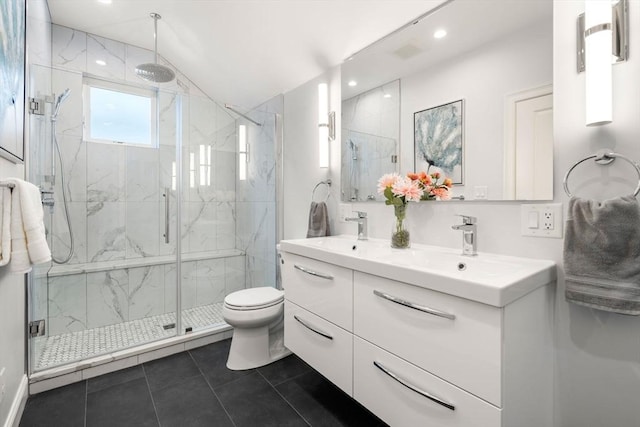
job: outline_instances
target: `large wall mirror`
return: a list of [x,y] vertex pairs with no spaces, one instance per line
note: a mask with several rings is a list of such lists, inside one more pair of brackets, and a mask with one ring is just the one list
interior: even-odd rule
[[[384,173],[420,170],[439,171],[456,177],[453,196],[466,200],[552,200],[553,196],[552,50],[552,0],[521,1],[505,0],[451,0],[444,3],[424,17],[382,39],[356,54],[342,65],[342,94],[341,189],[343,202],[383,200],[375,193],[376,181]],[[434,112],[445,105],[455,105],[461,136],[456,166],[439,161],[423,149],[424,144],[444,144],[437,138],[425,140],[442,132],[443,123]]]

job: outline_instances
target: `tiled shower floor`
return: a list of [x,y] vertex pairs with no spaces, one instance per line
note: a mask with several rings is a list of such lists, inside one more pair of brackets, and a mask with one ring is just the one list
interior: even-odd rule
[[[117,351],[175,335],[175,328],[165,329],[165,325],[175,323],[177,317],[174,312],[102,327],[64,334],[41,338],[43,342],[37,344],[40,349],[40,356],[36,363],[35,370],[41,370],[103,354]],[[183,328],[191,327],[195,330],[224,323],[222,315],[222,302],[183,310]]]

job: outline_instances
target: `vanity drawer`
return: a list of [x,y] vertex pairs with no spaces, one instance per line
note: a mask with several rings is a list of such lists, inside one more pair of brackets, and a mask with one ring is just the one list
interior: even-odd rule
[[[493,404],[501,408],[501,369],[502,311],[498,308],[415,286],[359,272],[354,272],[354,333],[367,340]],[[413,304],[419,307],[411,308],[405,304]]]
[[337,326],[317,316],[289,301],[285,301],[285,346],[348,394],[352,396],[353,352],[353,335]]
[[326,319],[349,331],[353,330],[353,287],[352,280],[353,274],[352,270],[293,254],[284,252],[282,256],[284,263],[281,270],[286,299]]
[[[391,426],[452,427],[499,427],[501,420],[501,410],[492,405],[405,361],[355,336],[354,341],[354,398]],[[424,396],[428,394],[431,398]]]

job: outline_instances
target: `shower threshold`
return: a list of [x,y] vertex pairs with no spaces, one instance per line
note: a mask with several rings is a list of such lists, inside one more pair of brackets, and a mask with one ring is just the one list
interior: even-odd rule
[[[34,344],[40,355],[34,367],[36,372],[58,367],[102,355],[119,352],[156,341],[176,337],[175,325],[176,321],[176,313],[172,312],[101,327],[46,337],[35,338]],[[183,310],[183,328],[187,331],[197,331],[217,326],[226,326],[222,316],[222,302]]]

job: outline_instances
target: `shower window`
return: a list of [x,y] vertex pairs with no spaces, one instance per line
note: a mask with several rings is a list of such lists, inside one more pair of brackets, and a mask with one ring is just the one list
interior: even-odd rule
[[84,141],[110,143],[129,144],[138,146],[157,147],[157,108],[156,110],[157,92],[154,90],[88,78],[85,78],[83,83],[84,109]]

